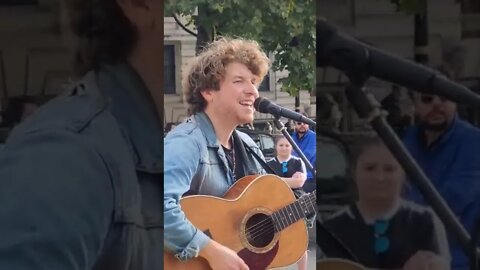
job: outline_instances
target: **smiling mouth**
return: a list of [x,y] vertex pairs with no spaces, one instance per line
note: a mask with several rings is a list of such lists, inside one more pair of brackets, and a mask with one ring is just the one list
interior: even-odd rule
[[241,101],[239,104],[245,107],[247,107],[251,109],[253,109],[253,102],[249,101]]

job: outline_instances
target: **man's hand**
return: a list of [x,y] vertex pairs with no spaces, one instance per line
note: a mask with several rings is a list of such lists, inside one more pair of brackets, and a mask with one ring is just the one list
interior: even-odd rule
[[241,258],[232,250],[224,246],[213,240],[212,240],[201,250],[199,255],[204,258],[208,261],[212,270],[249,270],[249,268]]
[[436,254],[432,252],[428,251],[423,251],[421,250],[414,254],[404,265],[403,270],[449,270],[450,268],[448,261]]

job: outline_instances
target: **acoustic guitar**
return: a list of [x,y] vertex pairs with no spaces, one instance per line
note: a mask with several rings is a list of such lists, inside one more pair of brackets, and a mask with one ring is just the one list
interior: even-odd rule
[[[263,270],[284,267],[295,263],[303,256],[308,246],[308,233],[304,218],[316,211],[316,193],[313,192],[296,199],[291,189],[285,182],[275,175],[253,175],[241,178],[227,191],[223,198],[201,195],[186,196],[180,200],[181,207],[189,221],[211,238],[236,252],[245,262],[251,270]],[[207,260],[199,257],[183,262],[176,259],[172,253],[164,251],[164,270],[211,270]]]

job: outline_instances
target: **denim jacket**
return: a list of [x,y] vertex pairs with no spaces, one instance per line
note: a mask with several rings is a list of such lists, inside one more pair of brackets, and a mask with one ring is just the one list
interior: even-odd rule
[[91,72],[66,92],[43,106],[25,121],[13,130],[0,154],[0,269],[14,269],[19,270],[36,269],[63,270],[67,269],[130,270],[146,270],[163,269],[163,222],[161,198],[163,163],[161,157],[163,150],[161,125],[151,97],[141,79],[128,64],[102,67],[98,72]]
[[[165,248],[173,252],[178,259],[185,260],[198,256],[200,250],[209,240],[207,235],[193,226],[185,217],[179,206],[179,199],[185,195],[209,195],[221,197],[234,182],[233,173],[229,170],[225,152],[218,141],[211,122],[206,113],[199,113],[192,116],[168,133],[164,141],[164,166],[165,170],[164,181],[164,215],[165,237]],[[241,139],[259,155],[263,158],[261,151],[251,138],[247,135],[237,131]],[[250,173],[265,174],[264,170],[252,155],[247,155],[250,163],[255,168],[249,168]]]

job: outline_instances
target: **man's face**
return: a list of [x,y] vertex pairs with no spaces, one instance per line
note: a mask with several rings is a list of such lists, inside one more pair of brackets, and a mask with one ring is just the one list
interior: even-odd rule
[[434,95],[415,93],[414,99],[415,109],[415,114],[420,123],[425,129],[435,131],[443,131],[447,129],[452,122],[455,116],[457,107],[454,102],[450,101],[445,98]]
[[226,68],[225,77],[220,82],[219,89],[218,91],[210,90],[206,97],[204,94],[208,104],[207,109],[212,110],[215,114],[219,115],[224,119],[235,125],[245,124],[253,122],[254,114],[254,109],[253,104],[256,98],[259,96],[257,88],[260,82],[260,78],[252,73],[244,64],[234,62],[227,65]]
[[299,134],[305,134],[309,129],[309,125],[301,122],[296,122],[295,125],[295,131]]

